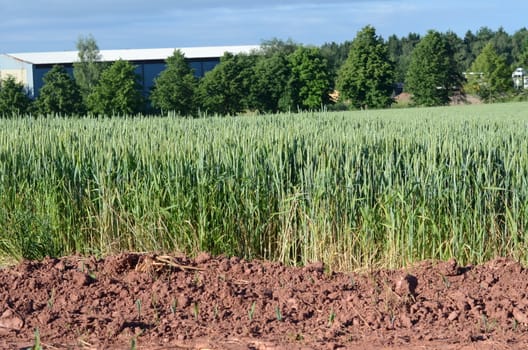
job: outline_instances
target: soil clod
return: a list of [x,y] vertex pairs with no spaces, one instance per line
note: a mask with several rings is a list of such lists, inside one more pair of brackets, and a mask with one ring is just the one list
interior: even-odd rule
[[37,328],[42,342],[61,348],[74,348],[80,344],[90,344],[90,348],[130,348],[132,338],[142,348],[194,348],[203,343],[213,349],[325,349],[407,349],[430,348],[445,350],[477,348],[489,349],[498,348],[522,349],[528,338],[528,271],[517,263],[507,259],[497,259],[481,266],[461,267],[453,260],[446,262],[426,262],[398,271],[381,270],[364,273],[326,273],[324,263],[315,263],[302,268],[290,268],[278,263],[257,260],[247,261],[238,258],[214,257],[207,253],[199,253],[194,260],[180,256],[145,254],[122,254],[101,259],[74,257],[25,262],[15,267],[0,269],[0,349],[29,348]]

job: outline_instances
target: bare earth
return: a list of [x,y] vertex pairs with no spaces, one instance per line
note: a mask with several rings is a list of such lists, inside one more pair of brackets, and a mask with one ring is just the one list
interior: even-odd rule
[[327,273],[321,263],[302,268],[292,268],[264,261],[244,261],[237,258],[212,257],[204,252],[195,259],[173,256],[157,256],[153,254],[123,254],[99,260],[79,256],[25,263],[0,270],[0,349],[22,349],[34,345],[38,328],[43,349],[368,349],[525,349],[528,343],[528,272],[515,261],[500,258],[481,266],[459,266],[454,262],[423,262],[407,269],[395,271],[372,271],[360,274]]

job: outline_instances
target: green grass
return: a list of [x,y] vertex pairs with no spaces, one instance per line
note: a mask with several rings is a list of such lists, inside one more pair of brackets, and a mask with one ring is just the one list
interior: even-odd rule
[[53,118],[0,120],[0,260],[39,259],[47,255],[58,256],[74,253],[104,255],[123,251],[198,252],[277,260],[294,265],[320,260],[337,269],[352,269],[370,266],[399,267],[421,259],[455,257],[463,263],[478,263],[499,255],[528,262],[526,231],[528,218],[528,103],[514,103],[441,108],[276,115],[253,117],[192,119],[162,118],[68,119]]

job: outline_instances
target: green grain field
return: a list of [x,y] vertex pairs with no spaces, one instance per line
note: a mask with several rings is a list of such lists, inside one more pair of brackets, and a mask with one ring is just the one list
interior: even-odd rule
[[455,256],[462,263],[478,263],[501,255],[528,263],[528,103],[515,103],[441,108],[346,112],[193,119],[149,117],[94,119],[26,118],[0,120],[0,260],[12,261],[80,253],[101,256],[123,251],[181,252],[192,255],[200,251],[252,258],[277,260],[293,266],[321,260],[334,269],[347,270],[371,267],[399,267],[424,259],[447,259]]

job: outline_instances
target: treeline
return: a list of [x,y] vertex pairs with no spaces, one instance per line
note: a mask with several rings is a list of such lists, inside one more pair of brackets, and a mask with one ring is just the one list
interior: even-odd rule
[[109,64],[100,61],[99,50],[94,37],[80,38],[77,44],[80,60],[74,64],[73,78],[60,66],[55,66],[44,76],[44,84],[37,99],[31,101],[23,86],[10,77],[0,83],[0,114],[6,116],[32,113],[39,115],[127,115],[141,113],[170,113],[185,116],[204,114],[235,115],[245,111],[268,113],[326,108],[333,109],[382,108],[393,106],[395,93],[403,89],[412,95],[412,105],[431,106],[448,104],[454,96],[463,99],[466,94],[476,95],[486,102],[528,98],[525,90],[515,90],[511,75],[516,67],[528,67],[528,31],[525,27],[510,35],[500,27],[496,32],[484,26],[475,33],[468,31],[462,39],[453,32],[442,33],[432,30],[423,36],[413,33],[401,38],[394,35],[385,40],[370,26],[365,26],[351,42],[325,44],[320,47],[309,47],[290,41],[272,40],[264,42],[259,50],[248,54],[224,54],[217,66],[200,79],[196,78],[181,52],[177,50],[167,60],[166,68],[156,79],[152,91],[145,97],[132,63],[120,61]]

